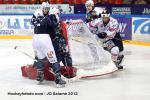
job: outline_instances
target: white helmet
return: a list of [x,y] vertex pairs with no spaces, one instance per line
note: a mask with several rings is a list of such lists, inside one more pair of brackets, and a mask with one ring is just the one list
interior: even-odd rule
[[94,10],[96,13],[96,15],[100,15],[104,10],[106,8],[99,7],[95,7]]
[[47,8],[50,9],[50,6],[48,2],[43,2],[41,6],[42,10],[43,9]]
[[90,6],[94,6],[94,4],[93,0],[87,0],[85,4],[86,7],[92,5]]
[[106,17],[110,17],[110,15],[109,11],[105,9],[101,14],[102,19],[103,18]]

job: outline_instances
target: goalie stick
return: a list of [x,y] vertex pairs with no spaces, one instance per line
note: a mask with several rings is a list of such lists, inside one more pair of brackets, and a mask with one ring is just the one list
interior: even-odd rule
[[27,53],[18,49],[18,46],[16,46],[12,49],[14,49],[27,56],[33,60],[35,61],[39,61],[37,60],[31,56]]
[[[94,74],[90,72],[90,69],[87,73],[87,70],[82,69],[78,68],[77,71],[76,76],[73,78],[69,79],[65,78],[62,74],[62,78],[68,83],[71,83],[77,81],[78,81],[82,78],[94,77],[99,76],[110,74],[116,71],[118,70],[114,68],[112,69],[110,69],[106,68],[98,70],[94,70],[94,73],[99,73],[99,75]],[[30,58],[35,61],[39,61],[37,60],[25,52],[18,49],[18,46],[15,46],[14,49],[22,53]],[[55,73],[51,70],[48,71],[52,73],[55,75]]]
[[[12,49],[16,50],[21,53],[27,56],[32,59],[32,60],[37,62],[38,61],[46,62],[48,61],[38,60],[31,56],[27,53],[18,49],[19,46],[14,46],[14,48]],[[64,80],[68,83],[73,82],[73,81],[66,78],[62,75],[61,75]],[[56,74],[51,70],[47,70],[50,72],[54,75]]]

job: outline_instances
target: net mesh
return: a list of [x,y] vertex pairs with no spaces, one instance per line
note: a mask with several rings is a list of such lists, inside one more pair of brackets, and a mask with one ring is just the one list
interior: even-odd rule
[[67,31],[66,34],[67,34],[68,42],[72,59],[73,63],[74,66],[78,68],[89,69],[95,69],[99,68],[104,65],[106,65],[108,64],[110,60],[109,55],[106,51],[104,51],[101,45],[97,40],[95,35],[90,32],[85,23],[81,20],[73,20],[68,24],[66,24]]
[[72,21],[63,25],[63,29],[65,29],[64,34],[65,37],[67,41],[69,46],[69,50],[72,58],[73,67],[75,67],[78,69],[77,74],[77,76],[78,78],[83,77],[89,77],[98,76],[116,71],[117,70],[115,66],[111,60],[111,55],[103,49],[101,43],[97,37],[97,36],[90,32],[88,28],[85,23],[81,20],[72,20]]

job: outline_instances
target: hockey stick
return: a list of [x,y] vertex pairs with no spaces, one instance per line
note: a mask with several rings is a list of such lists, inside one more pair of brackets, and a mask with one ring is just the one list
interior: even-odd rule
[[36,59],[31,56],[27,53],[18,49],[18,46],[16,46],[12,49],[14,49],[27,56],[32,59],[32,60],[37,61]]
[[[27,53],[18,49],[18,46],[16,46],[12,49],[16,50],[21,53],[27,56],[33,60],[33,61],[37,62],[38,61],[46,62],[48,61],[38,60],[31,56]],[[70,82],[69,80],[62,75],[61,75],[64,80],[68,83]],[[55,75],[55,74],[52,70],[48,70],[49,72]],[[74,81],[70,81],[72,82]]]
[[31,56],[27,53],[21,50],[19,50],[19,46],[16,46],[12,49],[14,49],[21,53],[25,55],[31,59],[36,62],[40,61],[43,62],[48,62],[44,60],[44,61],[39,59],[35,59],[35,58]]

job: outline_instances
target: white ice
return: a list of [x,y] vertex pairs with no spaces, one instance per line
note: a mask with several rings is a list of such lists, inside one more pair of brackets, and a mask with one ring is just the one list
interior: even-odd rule
[[[45,81],[43,85],[37,85],[37,82],[21,76],[21,66],[28,64],[32,64],[33,62],[34,61],[25,55],[15,50],[14,51],[14,46],[16,46],[25,52],[26,52],[32,55],[33,53],[31,45],[32,40],[0,40],[0,99],[3,100],[28,100],[26,99],[33,100],[67,100],[77,100],[81,99],[88,100],[150,100],[150,47],[146,46],[141,46],[126,44],[125,47],[125,54],[124,65],[124,69],[123,71],[119,71],[109,75],[92,79],[83,79],[76,82],[67,84],[65,88],[56,88],[54,82],[51,82]],[[76,95],[66,95],[68,96],[62,95],[63,96],[57,95],[45,95],[45,94],[49,92],[58,92],[62,93],[67,92],[72,92],[79,93]],[[9,92],[15,93],[15,92],[19,93],[26,92],[31,93],[29,92],[36,93],[44,93],[44,95],[25,95],[20,96],[16,95],[8,95]]]

